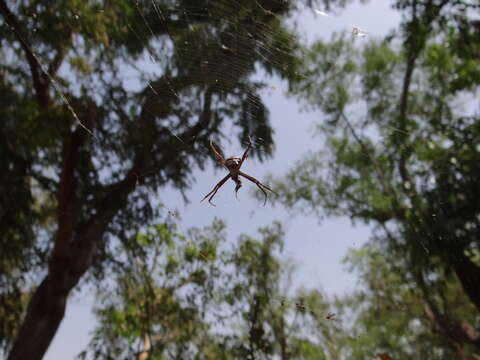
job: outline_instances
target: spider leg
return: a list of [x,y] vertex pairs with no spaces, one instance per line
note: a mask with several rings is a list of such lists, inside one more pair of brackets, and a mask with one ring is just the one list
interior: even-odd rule
[[252,182],[257,185],[258,188],[264,193],[265,197],[264,206],[266,205],[266,201],[268,196],[266,191],[264,189],[268,190],[270,191],[276,195],[278,195],[277,193],[267,186],[263,184],[259,181],[253,177],[247,174],[240,171],[239,170],[239,175],[243,176],[244,177]]
[[238,169],[240,169],[243,163],[246,159],[248,156],[250,149],[251,151],[252,143],[251,138],[252,137],[248,136],[248,143],[247,148],[244,153],[238,166]]
[[208,200],[211,205],[216,206],[212,203],[211,199],[212,200],[216,193],[223,184],[230,178],[230,174],[229,174],[226,176],[215,185],[214,189],[205,196],[201,201],[201,202],[205,200],[206,198],[210,196],[210,197]]
[[238,200],[237,192],[238,194],[238,190],[242,187],[242,185],[241,181],[239,177],[235,178],[237,179],[232,178],[236,183],[235,191],[235,195]]
[[210,147],[216,158],[218,162],[222,164],[225,168],[225,161],[224,159],[218,151],[214,146],[212,141],[210,141]]

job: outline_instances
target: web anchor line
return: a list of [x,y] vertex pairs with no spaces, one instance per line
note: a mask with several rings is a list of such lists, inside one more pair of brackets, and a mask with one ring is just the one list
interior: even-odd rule
[[12,31],[19,37],[19,38],[23,44],[28,50],[34,58],[38,65],[40,69],[48,78],[66,106],[72,115],[79,125],[81,127],[90,135],[96,140],[99,140],[93,133],[80,119],[71,105],[64,93],[60,88],[57,82],[53,76],[45,69],[44,65],[30,45],[28,44],[19,32],[14,27]]

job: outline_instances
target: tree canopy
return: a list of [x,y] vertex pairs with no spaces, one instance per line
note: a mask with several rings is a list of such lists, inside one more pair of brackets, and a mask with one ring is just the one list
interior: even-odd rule
[[192,183],[191,170],[196,167],[202,168],[210,157],[205,150],[210,140],[221,143],[228,122],[241,142],[249,136],[263,139],[252,153],[261,159],[272,154],[273,144],[268,112],[259,95],[262,83],[253,77],[259,69],[284,79],[290,79],[296,70],[298,42],[294,31],[284,22],[303,2],[270,0],[234,1],[52,1],[48,3],[33,0],[13,1],[1,0],[0,7],[2,19],[0,35],[1,138],[0,152],[7,171],[0,176],[2,195],[0,222],[2,226],[0,261],[1,303],[8,315],[2,322],[0,344],[11,348],[9,359],[38,359],[43,356],[63,317],[68,295],[82,278],[103,278],[107,266],[114,261],[113,243],[125,238],[160,214],[158,204],[153,205],[148,193],[169,185],[183,192]]
[[[461,0],[394,0],[391,5],[403,14],[401,25],[383,39],[367,39],[361,44],[345,32],[305,48],[288,17],[318,3],[327,8],[347,5],[350,0],[179,0],[58,1],[0,0],[0,140],[0,157],[7,170],[0,175],[0,353],[10,360],[41,359],[59,328],[72,290],[88,284],[96,289],[98,325],[82,358],[191,359],[362,359],[376,356],[384,360],[397,358],[468,359],[480,357],[480,334],[478,328],[480,304],[480,196],[478,182],[480,167],[478,90],[480,85],[480,4]],[[260,95],[265,85],[259,74],[287,80],[292,95],[311,108],[323,111],[317,133],[323,140],[321,153],[308,155],[275,184],[282,205],[321,216],[344,216],[376,226],[371,243],[349,255],[346,261],[359,275],[361,289],[344,296],[329,298],[317,290],[289,288],[290,265],[279,258],[285,234],[278,223],[259,229],[259,239],[243,234],[232,248],[226,247],[226,229],[220,219],[182,233],[161,207],[162,191],[168,188],[184,193],[194,182],[192,171],[214,161],[207,148],[212,140],[220,146],[232,134],[240,144],[251,137],[257,139],[252,154],[261,161],[273,154],[274,144],[269,112]]]
[[327,354],[334,356],[339,355],[340,324],[327,320],[328,310],[333,306],[317,291],[294,290],[291,283],[293,265],[280,259],[284,238],[283,230],[279,223],[259,229],[259,239],[242,234],[234,246],[226,246],[225,224],[217,220],[205,229],[192,228],[185,234],[177,233],[174,224],[161,224],[151,227],[148,232],[135,235],[117,252],[127,261],[119,264],[121,270],[110,286],[100,286],[98,291],[99,305],[96,312],[99,323],[89,347],[79,358],[88,359],[136,358],[141,359],[263,359],[278,358],[326,359]]
[[404,16],[400,28],[383,39],[372,39],[361,45],[352,43],[345,34],[336,34],[330,42],[318,41],[310,49],[301,76],[291,91],[310,107],[322,110],[325,119],[318,125],[318,132],[325,144],[325,148],[301,161],[277,184],[277,192],[283,194],[282,203],[301,211],[314,212],[321,216],[344,215],[354,220],[373,224],[376,229],[375,239],[384,254],[394,254],[405,261],[400,270],[410,274],[428,306],[430,315],[449,340],[458,343],[458,351],[473,345],[479,351],[478,334],[467,329],[475,324],[474,313],[455,315],[453,300],[444,297],[445,285],[439,286],[439,278],[449,284],[456,281],[478,313],[480,306],[480,264],[478,260],[480,216],[478,190],[480,121],[477,95],[480,83],[478,42],[472,40],[480,35],[479,4],[461,1],[413,1],[394,1]]

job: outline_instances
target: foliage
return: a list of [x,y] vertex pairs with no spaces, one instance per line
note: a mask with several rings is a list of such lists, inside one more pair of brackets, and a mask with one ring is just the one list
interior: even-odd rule
[[[164,359],[267,359],[277,357],[281,359],[363,359],[385,354],[393,359],[436,359],[455,358],[458,348],[454,341],[445,341],[444,327],[439,326],[432,312],[436,310],[417,284],[413,273],[406,268],[404,259],[383,253],[377,244],[368,244],[360,250],[352,250],[344,260],[350,271],[359,275],[359,287],[353,293],[330,299],[316,290],[299,289],[292,293],[288,279],[293,274],[291,265],[279,260],[283,233],[278,224],[259,230],[260,240],[242,234],[235,247],[226,247],[225,226],[219,221],[204,229],[191,229],[185,237],[176,232],[176,227],[163,225],[152,227],[150,232],[132,237],[132,248],[124,248],[119,252],[126,261],[118,275],[108,287],[100,286],[98,292],[101,303],[97,308],[98,325],[88,350],[80,358],[109,359],[113,358]],[[450,307],[450,314],[459,318],[473,318],[477,312],[453,277],[438,277],[429,286],[441,297],[434,300],[445,307]],[[463,356],[477,356],[474,347],[464,347]],[[195,282],[198,267],[205,275],[203,282]],[[450,321],[451,331],[457,331],[456,326],[468,326],[467,322],[460,324]],[[168,271],[172,260],[178,265],[174,273]],[[215,249],[206,256],[197,249]],[[162,235],[157,230],[168,228]],[[176,239],[168,245],[167,238]]]
[[[162,213],[149,195],[170,186],[183,192],[193,183],[192,169],[205,167],[208,141],[221,142],[229,125],[240,142],[250,135],[264,140],[253,153],[261,159],[273,153],[273,138],[267,110],[259,95],[264,84],[253,79],[258,69],[286,80],[298,80],[292,89],[325,112],[327,120],[318,130],[327,136],[328,162],[313,156],[288,175],[284,201],[291,206],[303,202],[316,209],[322,206],[326,214],[343,214],[368,222],[375,222],[382,232],[378,242],[403,260],[428,307],[428,317],[457,354],[479,348],[477,335],[465,318],[473,312],[466,304],[452,311],[453,295],[460,290],[480,309],[478,247],[478,118],[466,96],[475,94],[479,86],[478,49],[479,22],[470,16],[480,6],[459,0],[397,1],[393,4],[406,15],[400,31],[388,39],[372,42],[360,50],[340,36],[328,44],[318,43],[304,59],[295,33],[284,20],[310,0],[187,1],[53,1],[23,0],[9,3],[0,0],[0,81],[1,97],[0,156],[7,171],[1,175],[0,216],[0,346],[9,359],[41,359],[60,325],[71,290],[89,281],[106,288],[98,294],[105,304],[97,310],[101,324],[92,342],[93,357],[194,357],[200,354],[206,358],[340,358],[347,337],[338,336],[342,324],[327,326],[322,312],[331,306],[319,293],[308,292],[288,298],[280,287],[282,268],[274,253],[280,248],[282,235],[279,226],[261,230],[262,243],[244,235],[236,249],[219,254],[218,247],[223,238],[221,223],[182,236],[171,223],[138,231]],[[360,318],[379,339],[382,326]],[[238,332],[217,334],[213,326],[218,324]],[[405,319],[388,324],[397,334]],[[297,73],[303,59],[307,63],[302,77]],[[346,4],[348,0],[327,1],[326,5]],[[361,355],[374,346],[370,338]],[[374,279],[372,293],[382,280]]]
[[434,280],[440,278],[462,290],[479,312],[480,306],[480,267],[478,261],[480,208],[477,178],[480,174],[478,102],[472,100],[477,96],[480,84],[478,74],[478,43],[469,40],[480,34],[480,24],[477,19],[479,5],[461,1],[395,1],[393,5],[403,13],[401,27],[384,39],[372,39],[362,46],[354,46],[346,35],[337,35],[328,43],[319,41],[311,48],[301,77],[292,89],[292,93],[307,101],[308,106],[322,110],[325,120],[317,127],[326,147],[319,154],[311,154],[295,166],[277,185],[283,203],[300,211],[315,212],[320,216],[347,215],[353,220],[373,224],[377,230],[375,239],[384,254],[389,253],[401,259],[401,271],[411,273],[413,283],[421,290],[420,297],[431,306],[431,315],[441,332],[445,342],[454,343],[456,357],[472,346],[479,352],[478,334],[465,331],[456,332],[462,323],[471,328],[473,319],[465,314],[455,313],[452,297],[442,298],[442,289]]
[[[432,306],[436,301],[443,307],[449,307],[448,311],[451,316],[448,331],[453,335],[458,325],[451,319],[474,319],[477,315],[475,307],[470,302],[453,276],[436,278],[430,285],[429,290],[435,295],[430,298],[425,296],[408,267],[404,259],[382,252],[377,244],[367,244],[362,249],[352,250],[344,260],[348,265],[351,272],[356,272],[360,277],[360,289],[338,300],[337,304],[350,318],[350,323],[344,334],[348,334],[345,340],[349,359],[363,359],[377,353],[387,353],[393,359],[419,359],[474,358],[479,355],[474,346],[459,346],[445,334],[445,327],[439,326],[432,314]],[[462,326],[468,326],[466,321]],[[458,357],[461,352],[463,357]]]
[[32,0],[10,1],[0,0],[0,87],[2,94],[0,102],[0,155],[7,172],[0,176],[1,194],[0,223],[2,227],[0,259],[0,300],[13,318],[2,318],[0,345],[7,352],[11,347],[10,359],[40,358],[44,354],[62,319],[69,293],[82,280],[86,282],[104,278],[115,261],[116,242],[120,239],[129,239],[131,235],[160,214],[158,204],[153,204],[150,195],[168,185],[183,192],[193,183],[192,169],[206,165],[205,149],[211,139],[220,145],[227,129],[232,130],[240,142],[250,136],[264,139],[252,153],[261,159],[272,154],[273,142],[268,112],[258,93],[264,84],[253,78],[259,69],[286,80],[294,77],[298,64],[298,40],[294,30],[284,20],[305,4],[312,6],[314,1],[251,0],[247,1],[133,1],[129,0],[109,1],[44,1]]
[[92,339],[89,352],[84,352],[83,357],[90,355],[95,359],[124,358],[162,358],[163,354],[176,354],[172,357],[185,358],[191,356],[192,349],[207,346],[209,325],[205,319],[206,311],[215,300],[215,295],[218,291],[219,274],[222,261],[219,246],[225,241],[224,226],[221,221],[217,221],[204,230],[192,229],[187,236],[178,233],[174,224],[160,224],[152,227],[144,233],[138,233],[120,246],[116,251],[122,260],[117,263],[113,277],[97,288],[99,301],[96,312],[99,323]]
[[[108,359],[114,358],[165,359],[267,359],[276,356],[280,358],[317,359],[327,358],[325,354],[339,350],[332,342],[341,327],[324,319],[330,306],[319,292],[302,290],[292,296],[288,296],[288,279],[293,268],[287,263],[281,262],[279,257],[283,241],[283,231],[278,223],[259,230],[260,240],[242,234],[234,247],[226,246],[224,225],[218,221],[203,229],[190,229],[187,236],[179,235],[171,225],[162,236],[158,231],[158,227],[152,227],[150,234],[139,234],[131,238],[132,248],[124,248],[118,252],[127,260],[109,287],[99,286],[98,295],[101,302],[96,311],[99,322],[88,350],[81,354],[80,358]],[[318,328],[313,333],[311,324],[317,324]],[[170,272],[172,262],[176,263],[174,272]],[[165,238],[173,240],[169,245]]]

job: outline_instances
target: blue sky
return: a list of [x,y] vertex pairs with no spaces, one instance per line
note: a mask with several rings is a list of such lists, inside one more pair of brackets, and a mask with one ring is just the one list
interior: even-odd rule
[[[166,188],[151,196],[159,197],[170,210],[177,209],[182,217],[181,228],[186,229],[192,226],[202,227],[209,224],[216,216],[226,221],[230,241],[235,241],[240,233],[246,233],[255,236],[257,228],[268,225],[277,220],[282,222],[286,231],[284,256],[294,260],[297,265],[294,281],[294,287],[317,288],[329,294],[340,293],[351,290],[356,284],[355,276],[345,272],[340,262],[348,248],[361,246],[369,237],[370,229],[365,226],[352,226],[349,220],[344,218],[327,219],[319,223],[317,217],[301,215],[293,216],[280,206],[272,207],[269,203],[264,207],[262,202],[250,196],[254,185],[245,183],[239,194],[239,200],[235,199],[233,182],[227,182],[215,196],[216,208],[200,201],[223,176],[223,172],[211,167],[203,171],[195,170],[196,184],[186,193],[191,203],[185,204],[180,193],[172,188]],[[286,84],[274,79],[267,79],[270,85],[262,97],[270,110],[271,121],[275,131],[274,138],[276,149],[273,158],[261,164],[250,157],[241,169],[261,180],[270,174],[280,176],[288,171],[306,152],[319,150],[321,146],[319,139],[312,136],[314,125],[323,120],[320,112],[303,112],[295,99],[290,99],[285,96]],[[400,15],[389,8],[389,0],[372,0],[366,5],[354,4],[335,16],[326,17],[309,12],[303,13],[296,18],[302,33],[310,41],[320,37],[327,40],[334,31],[351,30],[352,24],[368,31],[367,38],[357,38],[351,41],[364,41],[369,37],[380,37],[397,25],[400,19]],[[48,360],[58,360],[71,359],[87,346],[90,334],[95,324],[95,319],[91,311],[93,300],[92,294],[77,291],[69,300],[66,315],[45,357]],[[226,156],[243,154],[241,145],[233,141],[223,152]]]

